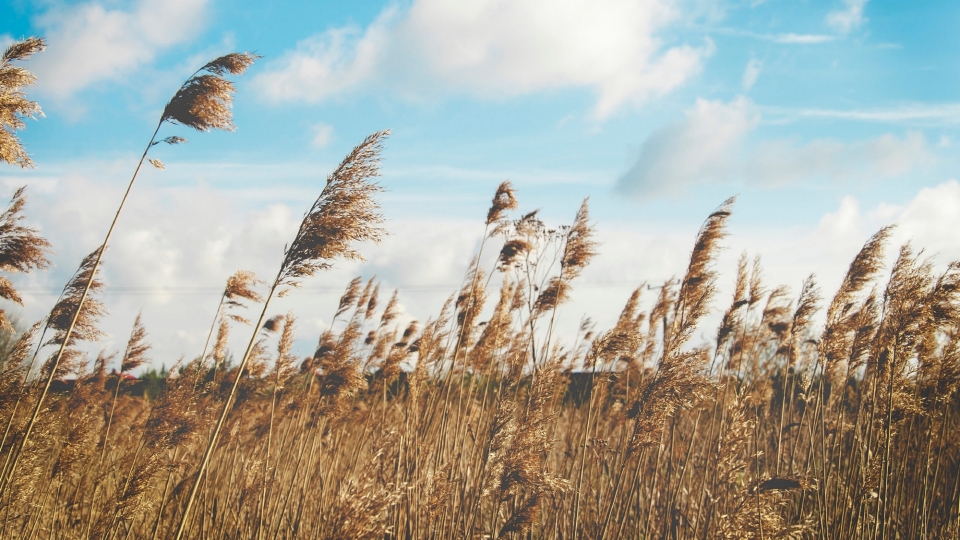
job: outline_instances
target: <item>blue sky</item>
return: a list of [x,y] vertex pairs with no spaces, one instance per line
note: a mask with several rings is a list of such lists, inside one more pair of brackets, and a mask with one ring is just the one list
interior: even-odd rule
[[927,247],[941,262],[960,257],[954,232],[960,225],[958,166],[960,6],[952,2],[896,2],[883,0],[767,1],[648,0],[639,1],[513,0],[378,2],[218,2],[214,0],[59,2],[9,1],[0,6],[0,45],[28,35],[44,35],[50,46],[26,64],[40,79],[29,91],[47,114],[20,134],[37,165],[33,170],[0,169],[2,190],[29,185],[29,220],[53,241],[55,269],[16,279],[25,294],[24,320],[40,317],[82,256],[97,245],[163,106],[185,77],[212,57],[235,50],[256,52],[264,57],[236,82],[235,133],[196,133],[168,125],[162,134],[185,136],[190,144],[154,149],[168,169],[144,171],[106,262],[109,347],[122,342],[135,312],[142,308],[163,364],[200,346],[224,278],[241,267],[271,276],[300,216],[340,158],[368,133],[389,127],[393,133],[383,157],[384,212],[392,235],[380,246],[365,246],[368,265],[342,264],[277,310],[295,309],[301,319],[301,347],[305,352],[329,319],[335,294],[353,274],[378,275],[387,287],[399,287],[408,316],[425,320],[457,285],[480,237],[488,200],[501,179],[514,181],[523,209],[539,208],[551,223],[567,222],[587,195],[604,246],[564,314],[573,322],[586,312],[601,324],[613,319],[633,286],[681,272],[701,219],[731,194],[739,196],[721,269],[732,280],[732,263],[741,250],[764,256],[769,281],[798,287],[803,276],[815,271],[829,295],[861,243],[882,224],[900,222],[897,239]]

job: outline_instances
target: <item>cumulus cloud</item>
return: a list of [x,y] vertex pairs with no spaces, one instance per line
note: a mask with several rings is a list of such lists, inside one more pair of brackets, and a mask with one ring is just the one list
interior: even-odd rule
[[826,295],[832,294],[839,285],[850,262],[867,238],[883,226],[897,224],[886,252],[887,270],[891,265],[900,245],[910,242],[916,251],[923,249],[927,256],[932,256],[937,268],[943,269],[948,262],[960,260],[960,248],[955,241],[953,231],[960,226],[960,182],[949,180],[937,185],[924,188],[904,204],[879,203],[875,206],[866,208],[855,197],[844,196],[835,210],[822,216],[815,227],[806,230],[795,227],[770,227],[765,231],[757,229],[734,230],[730,238],[734,255],[744,248],[764,256],[771,281],[796,285],[810,272],[816,273]]
[[740,97],[728,103],[700,99],[684,119],[656,130],[641,146],[639,159],[633,167],[618,180],[618,189],[627,194],[650,197],[665,194],[680,194],[693,185],[711,183],[743,183],[766,186],[792,184],[815,180],[847,180],[859,178],[886,178],[898,176],[935,159],[922,133],[909,132],[902,137],[887,134],[871,139],[847,143],[829,139],[817,139],[804,144],[789,139],[769,140],[751,146],[747,144],[748,135],[760,125],[761,116],[754,104],[746,98]]
[[898,218],[901,225],[899,234],[913,239],[917,246],[927,248],[929,252],[939,254],[942,259],[960,260],[960,249],[956,241],[956,232],[960,226],[960,184],[954,179],[936,186],[925,188],[903,209]]
[[32,68],[38,76],[38,88],[54,97],[63,99],[102,80],[118,80],[150,61],[162,50],[193,37],[203,26],[207,0],[137,0],[123,7],[92,1],[70,6],[57,4],[38,18],[35,23],[48,40],[48,49],[32,61]]
[[658,35],[681,15],[672,0],[654,0],[646,2],[567,0],[559,3],[543,0],[483,0],[466,4],[440,0],[418,0],[406,9],[387,8],[366,30],[353,26],[332,29],[303,41],[269,66],[257,79],[262,92],[271,100],[315,102],[381,85],[412,97],[438,91],[493,98],[526,94],[560,88],[591,89],[597,96],[595,113],[603,118],[625,104],[640,104],[672,90],[700,71],[703,61],[713,50],[712,42],[666,46]]
[[[235,177],[233,167],[218,172],[210,166],[194,166],[170,161],[165,171],[143,170],[104,258],[102,275],[106,283],[102,298],[110,314],[100,324],[110,337],[90,349],[122,349],[134,317],[141,308],[154,348],[155,365],[170,365],[182,354],[189,358],[200,353],[226,278],[238,269],[250,269],[266,280],[274,276],[283,255],[284,244],[294,237],[304,211],[318,194],[319,187],[219,188],[206,183]],[[354,275],[377,276],[383,283],[382,294],[399,285],[401,304],[422,320],[437,313],[445,298],[457,289],[483,233],[482,214],[475,220],[392,220],[386,224],[390,233],[379,246],[371,243],[358,246],[368,263],[337,261],[332,269],[304,283],[304,287],[273,303],[269,316],[292,310],[299,316],[297,352],[309,355],[321,331],[328,326],[344,286]],[[124,188],[130,161],[118,162],[69,163],[61,168],[49,167],[44,176],[35,171],[0,173],[0,197],[7,197],[19,186],[28,184],[27,222],[53,243],[54,252],[52,270],[11,276],[24,298],[25,307],[0,306],[19,314],[26,326],[45,315],[83,256],[100,243]],[[231,350],[241,350],[253,329],[237,325],[232,332]],[[259,314],[253,307],[247,315]]]
[[683,120],[663,127],[654,132],[642,145],[638,162],[618,181],[618,189],[628,194],[652,196],[667,193],[680,193],[691,184],[726,180],[734,171],[736,165],[734,156],[740,152],[744,137],[759,124],[759,114],[751,101],[742,96],[729,103],[698,99],[693,108],[688,110]]
[[864,23],[865,19],[863,15],[864,8],[869,0],[842,0],[843,8],[829,12],[826,17],[826,23],[835,30],[842,33],[847,33],[856,29]]
[[[198,172],[173,164],[165,171],[147,170],[131,199],[104,260],[105,302],[110,313],[101,326],[111,335],[101,346],[115,350],[123,347],[135,314],[142,308],[154,350],[155,365],[170,364],[180,356],[200,354],[225,278],[238,269],[249,269],[268,279],[276,273],[284,243],[295,234],[303,210],[316,194],[306,189],[296,193],[275,190],[219,189],[202,184],[172,186],[169,175],[210,176],[210,170]],[[894,244],[910,239],[943,262],[960,257],[953,232],[960,227],[960,182],[950,181],[924,189],[904,204],[863,208],[855,198],[847,197],[811,227],[782,224],[742,226],[734,218],[722,260],[718,261],[722,288],[731,286],[737,255],[744,249],[763,255],[769,283],[784,283],[796,287],[809,272],[817,272],[826,295],[833,292],[854,254],[866,238],[884,224],[899,222]],[[457,290],[483,235],[482,208],[476,219],[396,219],[387,223],[390,233],[381,245],[366,244],[361,250],[368,260],[366,264],[338,262],[333,270],[305,283],[304,288],[274,303],[270,315],[293,310],[299,317],[297,351],[308,355],[321,331],[328,325],[343,287],[355,274],[382,279],[384,295],[397,286],[407,314],[422,321],[436,315],[445,298]],[[0,174],[0,195],[7,196],[27,179],[30,199],[27,209],[28,225],[37,226],[55,247],[54,270],[12,276],[25,301],[22,320],[27,324],[43,316],[82,257],[99,243],[122,189],[127,164],[100,164],[85,167],[71,164],[62,168],[78,172],[41,176],[36,172]],[[667,224],[610,222],[599,220],[600,254],[574,286],[573,299],[558,317],[558,334],[571,336],[584,313],[604,327],[613,323],[630,291],[644,281],[655,285],[684,271],[700,221]],[[243,347],[253,329],[236,326],[230,346],[235,351]],[[490,248],[484,264],[490,268],[497,249]]]

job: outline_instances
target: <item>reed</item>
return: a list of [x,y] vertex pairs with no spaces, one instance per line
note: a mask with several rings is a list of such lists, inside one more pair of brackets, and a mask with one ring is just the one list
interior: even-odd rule
[[[438,314],[422,323],[401,318],[403,289],[389,294],[376,278],[350,280],[309,358],[292,354],[297,315],[270,313],[271,302],[342,259],[360,259],[362,241],[378,241],[385,232],[377,200],[379,163],[386,131],[362,140],[330,175],[284,251],[274,280],[264,283],[245,270],[228,277],[199,357],[178,360],[152,396],[140,395],[141,383],[122,377],[148,362],[147,330],[138,315],[124,351],[103,351],[91,360],[79,344],[99,340],[98,319],[105,314],[97,268],[111,235],[81,263],[48,316],[18,337],[0,360],[0,460],[0,538],[564,538],[839,538],[958,538],[960,523],[960,261],[940,266],[909,245],[901,246],[892,267],[884,268],[892,228],[877,231],[854,256],[840,288],[826,303],[812,274],[795,290],[767,283],[759,257],[744,254],[732,269],[717,264],[735,202],[729,199],[709,215],[694,238],[687,267],[658,287],[639,283],[610,328],[598,328],[586,318],[573,335],[562,335],[554,316],[599,248],[585,200],[569,225],[547,225],[537,211],[523,213],[512,185],[501,183],[482,222],[485,237],[462,282]],[[159,121],[205,130],[230,128],[228,73],[240,74],[256,57],[230,54],[203,67],[181,87]],[[44,270],[50,245],[23,222],[27,199],[20,189],[0,218],[0,272]],[[227,366],[227,338],[235,321],[251,325],[250,339],[236,366]],[[43,47],[36,40],[7,52],[1,71]],[[20,299],[8,278],[0,276],[0,296],[16,302]],[[8,160],[24,167],[22,148],[4,147]],[[260,303],[257,320],[243,318],[241,308]],[[718,328],[703,328],[714,309],[721,316]],[[730,298],[717,299],[729,276]],[[33,80],[19,70],[19,87]]]

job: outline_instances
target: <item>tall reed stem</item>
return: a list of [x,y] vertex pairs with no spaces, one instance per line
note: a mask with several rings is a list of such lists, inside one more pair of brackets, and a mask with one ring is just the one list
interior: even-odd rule
[[158,132],[164,120],[160,120],[140,159],[133,175],[127,187],[120,204],[114,216],[103,243],[98,251],[95,262],[69,326],[63,338],[56,356],[50,368],[48,376],[26,428],[20,445],[16,453],[9,471],[0,487],[0,494],[4,491],[14,476],[21,456],[29,440],[40,414],[46,397],[55,378],[64,353],[69,343],[74,329],[79,318],[90,289],[101,263],[102,257],[108,245],[114,231],[117,222],[148,153],[149,149],[153,146]]
[[206,448],[181,517],[175,539],[179,540],[182,538],[189,520],[191,511],[204,476],[227,416],[232,406],[243,372],[246,367],[260,328],[263,323],[275,290],[279,286],[283,270],[282,266],[264,302],[264,306],[252,333],[243,357],[236,371],[236,375],[231,390],[223,407],[219,418]]

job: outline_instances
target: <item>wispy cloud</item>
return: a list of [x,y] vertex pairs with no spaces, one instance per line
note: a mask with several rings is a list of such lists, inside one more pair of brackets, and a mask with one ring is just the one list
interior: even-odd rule
[[440,92],[464,94],[485,98],[521,95],[559,88],[586,88],[598,94],[594,113],[603,118],[626,104],[640,104],[669,92],[697,73],[714,48],[710,40],[698,45],[680,44],[667,48],[659,34],[681,16],[672,0],[637,2],[568,0],[560,10],[549,0],[477,1],[467,6],[436,0],[417,0],[407,9],[388,8],[368,28],[347,27],[332,29],[303,41],[272,64],[257,80],[262,92],[271,100],[316,102],[349,92],[361,92],[384,86],[415,98]]
[[750,31],[737,28],[725,27],[710,28],[710,31],[719,34],[737,37],[741,37],[780,44],[793,45],[814,45],[827,43],[837,40],[836,36],[828,34],[806,33],[796,33],[792,32],[784,33],[766,33]]
[[777,34],[768,36],[767,39],[774,42],[784,44],[799,44],[803,45],[810,44],[820,44],[833,41],[835,37],[830,35],[820,34],[805,34],[787,33],[785,34]]
[[762,68],[762,62],[756,59],[751,59],[745,68],[742,78],[742,84],[744,91],[749,91],[754,85],[756,83]]
[[800,118],[823,118],[886,123],[918,123],[936,125],[951,125],[960,123],[960,103],[945,103],[937,104],[915,103],[885,108],[861,109],[827,109],[815,108],[793,109],[773,107],[764,107],[764,111],[791,121]]
[[868,0],[842,0],[843,8],[829,12],[826,17],[826,23],[835,30],[844,34],[856,29],[862,25],[866,20],[864,17],[863,12]]
[[657,130],[642,144],[638,161],[619,181],[617,187],[621,192],[640,197],[652,197],[664,194],[682,194],[692,186],[713,183],[729,184],[738,183],[767,186],[788,185],[820,180],[836,181],[857,178],[886,178],[899,176],[920,165],[931,163],[935,158],[922,133],[910,132],[902,137],[889,134],[867,140],[844,142],[831,139],[818,139],[802,144],[790,139],[766,140],[752,146],[747,144],[747,136],[759,126],[761,118],[758,108],[748,99],[741,97],[727,103],[700,99],[684,119]]
[[115,3],[88,2],[70,6],[56,4],[37,19],[36,24],[48,40],[48,49],[33,60],[33,69],[38,76],[38,89],[57,98],[63,99],[102,80],[118,80],[150,61],[164,49],[194,37],[204,25],[208,0],[137,0],[124,7],[112,7]]
[[333,126],[321,122],[314,125],[311,130],[312,134],[311,145],[313,148],[320,149],[327,147],[332,140],[333,132]]

